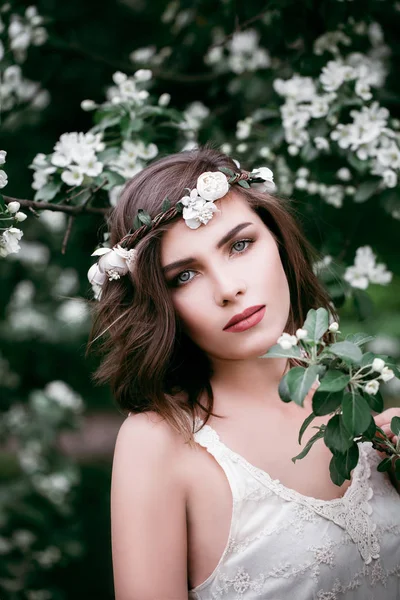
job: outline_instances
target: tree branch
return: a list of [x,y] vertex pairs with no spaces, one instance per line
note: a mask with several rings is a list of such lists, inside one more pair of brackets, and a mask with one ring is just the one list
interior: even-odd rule
[[57,212],[63,212],[69,215],[75,216],[83,214],[93,214],[106,216],[110,212],[111,208],[99,208],[87,206],[71,206],[59,204],[52,204],[45,202],[41,202],[4,196],[3,197],[6,204],[13,201],[19,202],[22,207],[44,210],[49,210]]

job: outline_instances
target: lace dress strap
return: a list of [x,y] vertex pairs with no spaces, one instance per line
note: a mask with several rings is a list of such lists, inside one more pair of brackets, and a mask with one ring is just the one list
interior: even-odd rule
[[[373,488],[370,481],[371,467],[368,457],[373,445],[369,442],[359,443],[360,454],[358,463],[353,471],[351,483],[342,497],[329,500],[323,500],[304,495],[283,485],[278,479],[272,479],[268,473],[252,465],[242,456],[230,449],[221,441],[217,432],[208,425],[204,425],[201,430],[194,434],[196,441],[205,447],[215,457],[218,462],[225,463],[232,462],[240,465],[262,484],[278,496],[287,501],[294,502],[310,508],[323,517],[335,523],[347,532],[350,537],[356,544],[362,557],[366,564],[380,557],[380,544],[375,533],[376,525],[371,519],[372,509],[370,501],[373,496]],[[196,417],[196,430],[202,424],[202,420]]]

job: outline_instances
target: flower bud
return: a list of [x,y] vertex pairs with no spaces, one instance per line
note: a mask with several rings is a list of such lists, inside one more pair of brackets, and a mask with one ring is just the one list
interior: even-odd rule
[[6,162],[6,158],[7,152],[3,150],[0,150],[0,165],[4,164]]
[[375,358],[372,363],[372,367],[373,371],[382,372],[385,366],[385,362],[381,359],[379,358]]
[[158,101],[158,105],[162,107],[166,107],[170,102],[171,97],[170,94],[166,93],[162,93],[164,94],[161,94]]
[[394,376],[394,371],[385,366],[382,370],[380,378],[381,379],[385,382],[387,382],[391,380]]
[[97,104],[92,100],[88,99],[81,101],[81,106],[82,110],[87,111],[89,111],[94,110],[97,106]]
[[19,211],[20,207],[20,203],[16,201],[13,201],[7,204],[9,205],[7,206],[8,210],[11,214],[17,213]]
[[332,322],[330,326],[329,327],[329,331],[335,333],[339,330],[339,324],[336,322]]
[[304,329],[300,328],[296,330],[296,337],[301,340],[301,339],[305,339],[308,335],[308,331]]
[[369,394],[372,395],[376,395],[379,389],[379,382],[375,379],[370,381],[364,386],[364,391]]
[[23,222],[27,217],[27,215],[25,213],[21,212],[17,212],[14,218],[15,218],[17,222]]

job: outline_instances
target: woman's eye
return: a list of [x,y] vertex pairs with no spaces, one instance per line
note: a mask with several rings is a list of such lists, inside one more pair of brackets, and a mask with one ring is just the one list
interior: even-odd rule
[[[248,243],[249,244],[253,242],[255,240],[248,239],[244,239],[236,242],[232,245],[232,248],[238,245],[244,244]],[[241,249],[238,249],[237,252],[240,253],[247,249],[248,246],[244,247],[242,245]]]
[[186,270],[186,271],[181,272],[175,279],[178,285],[181,283],[186,283],[191,280],[190,279],[186,277],[187,278],[181,278],[181,277],[186,275],[191,272],[190,270]]

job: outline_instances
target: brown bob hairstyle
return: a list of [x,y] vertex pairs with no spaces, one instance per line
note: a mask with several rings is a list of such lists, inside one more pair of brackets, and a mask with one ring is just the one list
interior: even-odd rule
[[[168,288],[161,270],[160,249],[162,234],[182,215],[176,215],[146,233],[134,246],[138,249],[135,272],[104,284],[100,300],[93,305],[94,319],[89,341],[90,346],[99,336],[102,340],[98,349],[103,359],[93,376],[95,383],[109,383],[115,400],[124,414],[155,411],[182,435],[192,448],[195,444],[193,435],[196,404],[206,412],[205,423],[213,413],[213,394],[210,382],[212,367],[208,356],[183,332],[173,307]],[[172,208],[185,192],[185,188],[194,188],[199,175],[206,171],[216,171],[220,167],[227,167],[237,172],[238,168],[231,158],[209,146],[170,155],[155,161],[137,174],[125,185],[118,203],[110,214],[108,221],[111,247],[117,244],[129,231],[139,208],[145,209],[153,219],[161,210],[162,203],[166,196],[170,199]],[[312,262],[320,258],[306,239],[294,217],[294,211],[288,200],[271,194],[235,185],[235,192],[242,195],[267,226],[277,242],[283,267],[289,284],[291,303],[290,314],[284,331],[294,334],[303,323],[309,308],[324,307],[337,319],[328,295],[313,272]],[[201,395],[206,398],[206,407],[199,400]],[[291,366],[297,363],[290,361]]]

